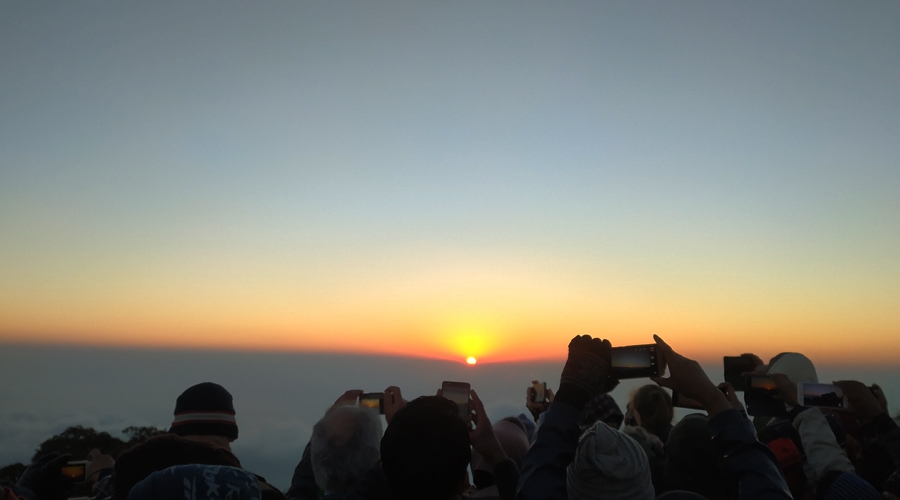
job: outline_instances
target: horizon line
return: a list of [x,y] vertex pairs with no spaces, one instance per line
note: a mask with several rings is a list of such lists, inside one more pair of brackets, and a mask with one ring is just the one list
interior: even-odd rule
[[[428,361],[439,361],[467,366],[475,370],[480,365],[496,366],[529,363],[560,363],[560,370],[566,361],[566,357],[528,357],[516,358],[488,356],[478,356],[476,365],[467,365],[465,356],[440,356],[410,353],[390,353],[381,351],[343,350],[320,348],[289,348],[279,349],[268,347],[251,348],[247,347],[203,345],[159,345],[143,343],[108,343],[71,341],[65,342],[0,338],[0,346],[12,346],[29,348],[64,348],[135,351],[220,353],[236,353],[249,352],[267,355],[312,354],[355,357],[394,358]],[[896,364],[890,360],[870,360],[863,363],[856,360],[836,361],[828,360],[816,362],[815,366],[840,368],[847,367],[858,367],[863,364],[874,369],[889,369],[896,368]],[[712,357],[703,355],[691,358],[703,364],[713,364],[719,360],[719,356]],[[721,356],[732,355],[727,353]]]

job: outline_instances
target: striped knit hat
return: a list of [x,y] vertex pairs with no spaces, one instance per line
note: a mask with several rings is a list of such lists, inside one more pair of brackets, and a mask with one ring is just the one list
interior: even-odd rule
[[174,414],[174,418],[169,432],[180,436],[195,435],[211,435],[228,437],[232,442],[238,438],[238,428],[236,422],[232,396],[226,389],[216,383],[205,382],[193,386],[184,391],[177,399]]

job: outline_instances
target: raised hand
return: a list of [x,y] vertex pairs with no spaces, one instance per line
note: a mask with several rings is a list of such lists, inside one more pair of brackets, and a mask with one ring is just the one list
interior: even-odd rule
[[654,339],[657,344],[658,352],[662,355],[669,370],[669,377],[651,377],[651,379],[659,385],[673,390],[685,396],[695,399],[701,403],[710,417],[731,407],[726,397],[710,380],[697,361],[688,358],[677,353],[658,336],[654,334]]
[[799,402],[797,390],[797,385],[789,379],[786,375],[778,373],[774,373],[770,375],[777,388],[782,401],[791,406],[799,406]]
[[338,398],[332,406],[332,408],[336,408],[342,406],[348,406],[355,405],[362,394],[363,394],[363,390],[347,390]]
[[618,381],[610,376],[611,343],[607,340],[595,339],[588,335],[574,337],[569,345],[569,351],[566,364],[561,375],[559,389],[556,395],[556,400],[568,403],[578,408],[582,408],[590,398],[600,393],[608,392],[617,385]]
[[36,497],[42,500],[63,500],[67,497],[66,492],[72,483],[62,475],[62,469],[71,458],[68,454],[51,453],[40,458],[29,466],[17,481],[17,485],[27,488],[34,492]]
[[737,396],[733,387],[730,383],[726,382],[721,382],[717,387],[725,396],[732,408],[737,409],[741,411],[746,411],[742,403]]
[[405,406],[407,402],[402,397],[400,388],[396,386],[390,386],[384,390],[384,415],[388,424],[390,424],[391,420],[396,413]]
[[862,422],[868,422],[884,412],[881,404],[875,394],[861,382],[849,380],[832,382],[842,389],[851,409]]
[[531,413],[535,421],[537,421],[540,415],[547,410],[554,397],[553,392],[550,388],[547,388],[545,392],[545,397],[544,401],[534,401],[535,392],[534,384],[540,383],[536,380],[532,380],[532,385],[527,388],[526,393],[526,407]]

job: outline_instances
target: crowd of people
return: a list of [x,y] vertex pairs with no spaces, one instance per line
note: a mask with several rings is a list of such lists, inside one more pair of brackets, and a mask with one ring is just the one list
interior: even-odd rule
[[[530,413],[490,420],[477,393],[470,389],[468,403],[458,404],[441,392],[407,401],[395,385],[384,390],[380,409],[359,404],[361,391],[346,391],[315,425],[286,492],[279,491],[260,476],[244,469],[229,445],[239,436],[231,393],[210,381],[187,388],[177,399],[170,433],[148,439],[113,458],[95,449],[88,458],[84,479],[92,484],[93,498],[119,500],[179,499],[402,500],[473,498],[507,500],[573,499],[900,499],[900,426],[890,417],[883,392],[857,381],[836,381],[850,405],[834,410],[803,406],[797,396],[797,382],[818,382],[813,363],[800,353],[782,353],[766,363],[756,358],[751,372],[769,377],[775,385],[781,412],[750,418],[730,383],[714,384],[697,362],[678,353],[654,335],[661,366],[667,367],[668,376],[655,376],[632,394],[623,411],[609,393],[619,382],[611,368],[611,343],[585,335],[572,338],[557,389],[528,387],[524,404]],[[70,485],[61,471],[72,457],[49,454],[29,466],[15,484],[3,484],[0,500],[66,500]],[[674,422],[672,394],[691,399],[703,410]]]

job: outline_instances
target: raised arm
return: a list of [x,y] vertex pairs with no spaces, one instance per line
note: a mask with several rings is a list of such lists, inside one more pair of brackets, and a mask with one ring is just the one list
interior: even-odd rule
[[768,447],[758,441],[752,423],[744,417],[738,409],[733,408],[726,395],[713,384],[697,362],[677,353],[659,337],[653,335],[659,350],[665,359],[670,374],[669,378],[653,377],[654,382],[699,401],[710,416],[709,424],[717,450],[723,456],[725,465],[729,472],[739,482],[739,492],[741,500],[779,500],[792,498],[776,459]]
[[525,459],[519,480],[517,500],[567,499],[566,482],[566,469],[573,459],[578,443],[582,413],[585,405],[592,396],[610,390],[618,382],[609,377],[610,355],[610,342],[585,335],[575,337],[570,343],[567,361],[562,373],[558,391],[548,410],[541,417],[541,424],[534,437],[532,445]]

